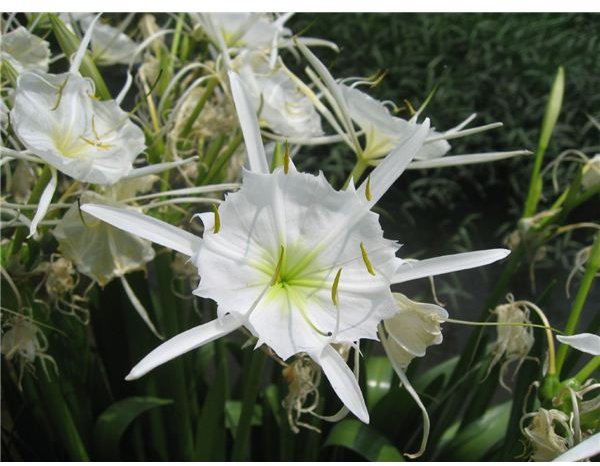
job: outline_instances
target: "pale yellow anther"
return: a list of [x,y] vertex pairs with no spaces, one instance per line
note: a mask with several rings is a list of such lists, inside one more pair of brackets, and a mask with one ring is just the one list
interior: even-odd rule
[[415,115],[416,112],[414,108],[408,99],[404,99],[404,103],[407,108],[408,109],[411,116],[414,115]]
[[332,300],[334,305],[337,306],[339,301],[338,290],[339,283],[341,275],[342,269],[341,267],[337,272],[332,286],[331,295]]
[[363,261],[366,267],[368,272],[372,275],[375,275],[375,272],[369,258],[365,247],[363,243],[361,241],[360,246]]
[[214,205],[213,203],[212,208],[214,215],[214,224],[213,231],[215,234],[219,232],[221,225],[219,212],[217,207],[215,203]]

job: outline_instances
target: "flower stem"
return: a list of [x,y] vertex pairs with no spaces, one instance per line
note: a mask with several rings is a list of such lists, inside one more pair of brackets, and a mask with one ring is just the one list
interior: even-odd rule
[[[600,268],[600,234],[597,234],[589,256],[584,274],[574,302],[564,331],[565,335],[574,335],[584,306],[596,274]],[[558,375],[563,366],[569,346],[567,345],[560,345],[557,356],[557,371]]]
[[575,379],[579,382],[583,384],[600,366],[600,356],[595,356],[575,375]]
[[369,165],[365,160],[361,158],[357,158],[356,163],[352,171],[344,184],[343,189],[347,189],[352,179],[356,185],[362,175]]
[[215,88],[218,83],[218,79],[213,78],[209,80],[204,92],[194,108],[179,136],[183,139],[187,137],[191,131],[194,123],[200,114],[203,108],[208,100],[212,94]]

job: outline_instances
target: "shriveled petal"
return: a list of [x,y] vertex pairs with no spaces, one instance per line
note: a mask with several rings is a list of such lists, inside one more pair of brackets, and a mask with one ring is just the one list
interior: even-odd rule
[[511,252],[505,249],[490,249],[485,250],[442,256],[411,263],[406,263],[400,266],[396,271],[392,280],[392,284],[400,283],[425,277],[434,276],[457,271],[464,270],[489,264],[504,258]]
[[596,433],[554,459],[553,462],[573,462],[580,461],[591,458],[596,455],[600,454],[600,433]]
[[322,368],[325,375],[336,393],[340,399],[356,417],[365,423],[369,423],[369,416],[363,396],[357,381],[354,375],[338,352],[330,346],[328,344],[319,355],[312,356],[315,360]]
[[127,381],[138,379],[153,369],[183,354],[230,333],[240,327],[240,324],[234,316],[227,315],[220,318],[198,326],[181,333],[170,339],[156,348],[140,361],[125,378]]
[[123,209],[110,206],[91,204],[85,204],[80,207],[85,212],[118,228],[164,246],[172,249],[188,256],[193,256],[199,248],[202,240],[198,237],[186,231],[154,218],[129,209]]
[[245,90],[239,76],[233,72],[229,72],[230,83],[234,102],[243,134],[247,152],[250,170],[257,173],[269,173],[268,165],[264,148],[255,111]]
[[556,335],[557,340],[564,344],[568,345],[580,351],[596,356],[600,356],[600,336],[588,333],[575,334],[577,335],[566,336]]

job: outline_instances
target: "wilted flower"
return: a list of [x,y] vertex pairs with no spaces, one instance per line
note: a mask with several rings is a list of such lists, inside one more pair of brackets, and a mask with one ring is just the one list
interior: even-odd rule
[[304,413],[313,413],[318,406],[319,402],[319,392],[318,388],[321,380],[321,369],[310,357],[299,355],[292,362],[283,369],[283,374],[284,378],[288,384],[288,393],[282,403],[287,413],[288,421],[290,428],[296,433],[300,432],[298,427],[303,427],[321,432],[313,426],[299,420]]
[[495,250],[471,253],[469,265],[464,262],[465,256],[434,259],[406,267],[395,254],[398,247],[394,242],[384,239],[377,215],[370,210],[393,183],[419,149],[428,133],[428,123],[414,126],[413,134],[373,171],[367,183],[341,191],[334,191],[322,174],[315,176],[298,172],[289,159],[272,173],[269,172],[256,118],[238,77],[231,72],[230,79],[234,98],[246,144],[251,171],[245,171],[241,190],[228,196],[215,213],[199,214],[205,226],[203,239],[172,226],[129,210],[88,204],[81,207],[84,211],[121,228],[190,256],[197,266],[201,280],[194,294],[218,302],[218,319],[178,335],[151,352],[129,374],[128,379],[138,378],[162,363],[244,326],[258,338],[257,347],[265,343],[283,360],[299,353],[306,353],[317,363],[344,404],[361,420],[368,423],[368,412],[355,376],[332,345],[340,343],[351,344],[363,338],[376,339],[378,323],[395,315],[396,308],[390,284],[416,278],[492,262],[506,256],[507,251]]
[[523,302],[515,302],[509,295],[509,303],[500,305],[495,308],[493,312],[497,317],[498,326],[496,327],[497,337],[493,345],[492,350],[494,355],[489,367],[489,372],[501,359],[505,358],[500,371],[500,384],[506,389],[510,391],[510,388],[505,384],[504,379],[506,369],[511,362],[519,361],[514,373],[516,374],[522,363],[527,357],[534,343],[534,339],[531,324],[529,317],[529,310]]
[[73,290],[76,285],[75,272],[72,262],[63,257],[59,257],[56,259],[48,263],[48,275],[45,283],[45,287],[48,295],[55,298],[59,298]]
[[45,72],[48,70],[50,55],[49,43],[46,41],[31,33],[25,28],[21,26],[10,32],[1,35],[0,40],[0,60],[6,60],[19,73],[26,71],[38,71]]
[[20,387],[25,370],[33,373],[35,360],[39,359],[42,367],[48,375],[46,363],[50,363],[57,369],[56,363],[53,358],[45,353],[48,347],[48,342],[44,334],[36,324],[32,320],[20,315],[16,315],[4,321],[4,325],[7,330],[2,334],[1,349],[2,353],[8,361],[15,360],[18,366],[18,383]]
[[[530,443],[532,450],[531,459],[534,461],[551,461],[565,451],[573,446],[573,431],[569,421],[569,416],[561,411],[554,409],[549,410],[541,408],[536,412],[528,413],[521,419],[522,431]],[[531,419],[527,427],[523,427],[523,422],[528,419]]]

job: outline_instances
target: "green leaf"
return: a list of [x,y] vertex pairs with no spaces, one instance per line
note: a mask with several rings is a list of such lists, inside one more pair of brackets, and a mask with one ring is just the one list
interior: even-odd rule
[[[242,402],[238,400],[228,400],[225,405],[225,412],[226,416],[225,421],[226,428],[231,430],[235,440],[236,433],[239,423],[242,411]],[[255,404],[253,407],[252,414],[250,420],[250,426],[259,426],[262,424],[263,412],[261,405]]]
[[387,357],[383,356],[372,356],[366,359],[366,379],[367,405],[369,409],[372,409],[383,396],[388,393],[391,387],[392,379],[394,374],[393,369]]
[[511,400],[504,403],[493,407],[489,409],[478,419],[472,422],[458,432],[459,422],[456,423],[447,430],[442,437],[441,442],[444,446],[440,457],[445,460],[462,461],[480,461],[484,460],[491,450],[498,446],[503,439],[509,420],[511,409]]
[[337,446],[347,448],[357,453],[366,459],[372,461],[404,461],[403,457],[397,449],[390,443],[388,439],[372,428],[368,425],[361,423],[360,421],[351,419],[352,420],[345,420],[335,425],[328,437],[324,446]]
[[163,399],[154,397],[141,397],[132,397],[117,401],[104,411],[99,417],[95,425],[93,433],[94,451],[97,459],[107,460],[119,458],[119,444],[122,436],[129,425],[142,413],[152,408],[171,404],[172,400]]
[[226,387],[228,367],[221,365],[217,370],[217,374],[204,400],[201,413],[196,432],[196,439],[195,448],[198,461],[225,461],[225,435],[224,412],[226,409],[226,400],[227,392]]

